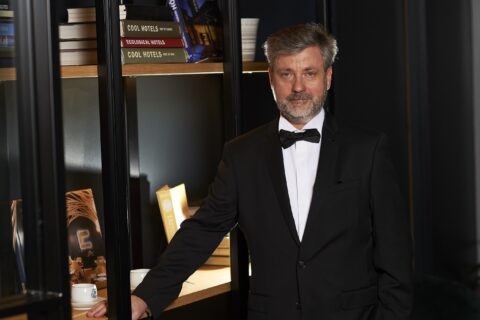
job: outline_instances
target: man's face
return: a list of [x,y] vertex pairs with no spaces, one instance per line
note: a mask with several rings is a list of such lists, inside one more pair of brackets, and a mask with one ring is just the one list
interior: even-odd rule
[[320,112],[326,99],[327,91],[330,87],[332,72],[332,67],[324,70],[322,54],[319,47],[311,46],[296,54],[279,56],[269,70],[269,78],[274,97],[280,112],[286,119],[296,127],[300,129],[316,115]]

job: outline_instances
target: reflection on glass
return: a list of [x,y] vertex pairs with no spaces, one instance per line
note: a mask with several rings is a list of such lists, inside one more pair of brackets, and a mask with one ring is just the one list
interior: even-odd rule
[[19,137],[15,74],[15,41],[14,12],[12,6],[12,0],[0,0],[0,300],[6,297],[24,292],[25,282],[23,241],[22,209],[20,179],[19,144]]

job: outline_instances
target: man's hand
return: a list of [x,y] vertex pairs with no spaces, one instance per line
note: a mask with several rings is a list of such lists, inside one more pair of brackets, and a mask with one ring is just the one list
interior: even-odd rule
[[[131,295],[132,320],[136,320],[143,316],[147,309],[147,305],[144,300],[134,295]],[[106,301],[101,301],[93,306],[87,313],[87,317],[91,317],[95,318],[102,317],[106,316],[107,312],[107,305]]]

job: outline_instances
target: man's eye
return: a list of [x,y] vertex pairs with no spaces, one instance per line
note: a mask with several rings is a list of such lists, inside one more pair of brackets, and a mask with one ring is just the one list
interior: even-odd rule
[[307,78],[312,78],[316,76],[316,72],[306,72],[305,75]]
[[283,72],[279,75],[282,75],[280,76],[286,78],[290,77],[291,73],[285,72]]

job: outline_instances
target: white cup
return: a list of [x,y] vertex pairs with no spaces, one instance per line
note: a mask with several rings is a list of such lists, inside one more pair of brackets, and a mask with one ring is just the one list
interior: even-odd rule
[[130,288],[132,292],[143,280],[146,275],[149,271],[151,269],[134,269],[130,271]]
[[259,18],[241,18],[241,32],[242,54],[242,61],[254,61],[256,42],[258,25],[259,23]]
[[95,284],[83,283],[79,283],[81,284],[73,284],[71,288],[71,300],[74,302],[81,303],[85,303],[95,301],[97,298],[97,289]]

